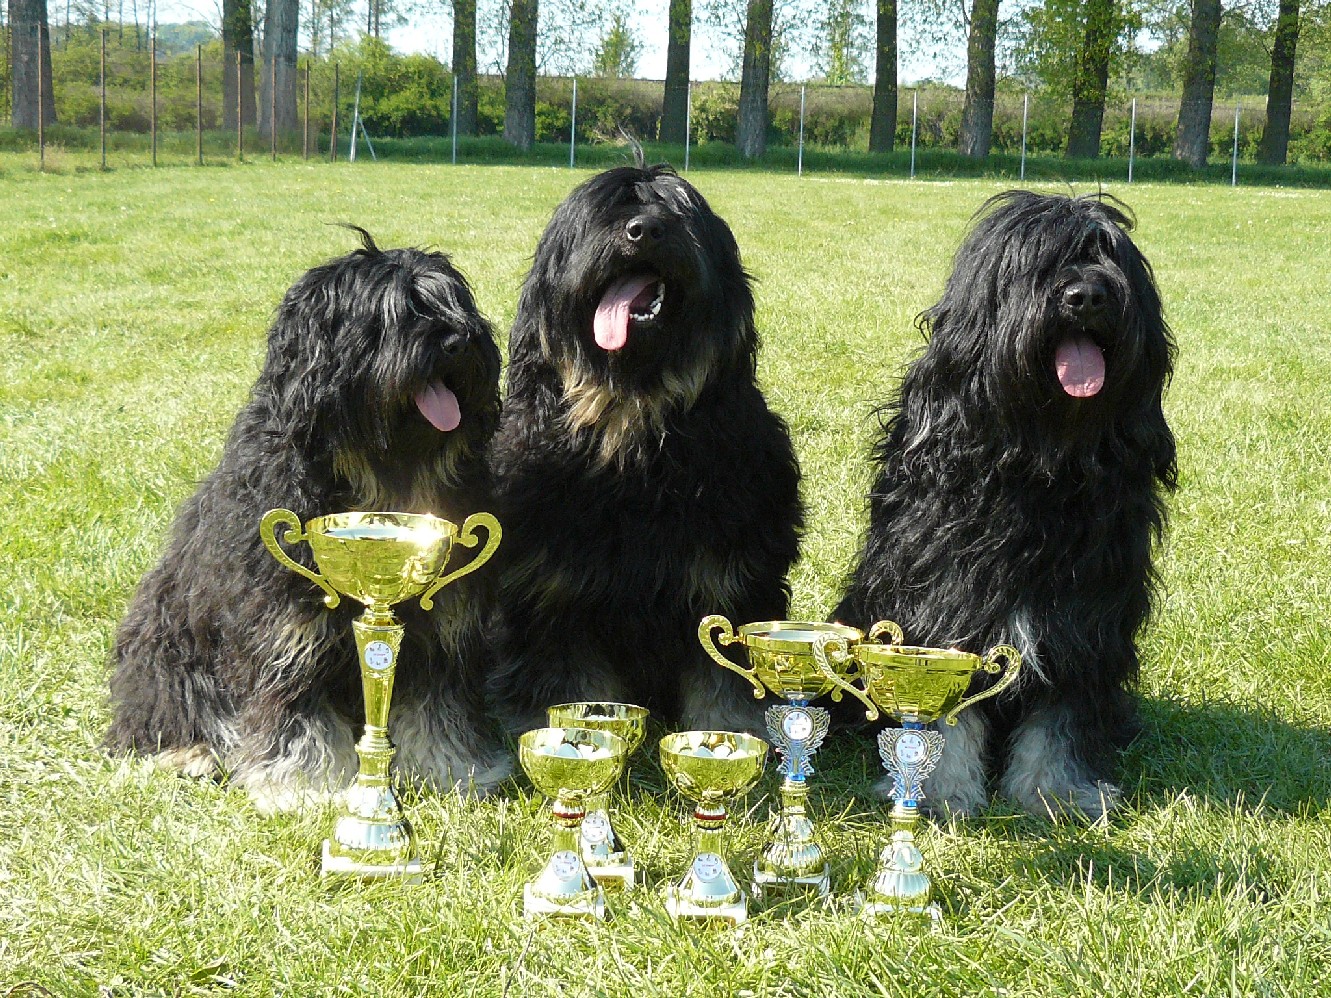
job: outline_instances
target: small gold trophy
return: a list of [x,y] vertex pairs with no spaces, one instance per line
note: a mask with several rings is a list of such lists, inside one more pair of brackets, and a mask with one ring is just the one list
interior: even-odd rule
[[[935,768],[945,747],[942,733],[924,726],[940,719],[953,726],[962,710],[998,694],[1016,680],[1022,660],[1018,651],[1009,645],[994,646],[983,658],[960,650],[863,643],[851,646],[831,634],[817,640],[813,653],[827,678],[865,703],[867,720],[876,720],[881,712],[899,720],[901,727],[882,730],[878,738],[880,756],[893,781],[892,842],[881,852],[878,871],[861,911],[868,916],[906,911],[928,914],[936,920],[942,916],[936,904],[929,904],[930,880],[922,870],[922,857],[913,839],[923,781]],[[1003,675],[993,686],[966,699],[965,694],[974,676],[981,672]],[[840,677],[849,662],[854,662],[863,690]]]
[[[778,772],[784,777],[780,789],[781,807],[769,824],[767,842],[755,862],[752,889],[760,897],[766,888],[809,887],[825,897],[830,889],[829,868],[806,811],[807,777],[813,774],[812,757],[826,736],[831,716],[824,708],[808,706],[811,701],[831,691],[834,699],[839,700],[842,692],[823,675],[813,653],[814,642],[821,634],[839,638],[849,645],[865,638],[861,630],[847,625],[817,622],[769,621],[742,625],[736,634],[729,620],[721,615],[709,615],[700,622],[699,639],[704,649],[720,665],[742,675],[753,684],[755,698],[762,698],[768,690],[789,702],[766,710],[767,729],[782,759]],[[739,644],[745,648],[751,668],[741,668],[723,655],[712,637],[719,630],[721,646]],[[897,642],[902,636],[896,625],[886,621],[871,628],[871,638],[888,631]]]
[[519,760],[536,789],[553,799],[554,838],[553,851],[537,878],[524,887],[524,913],[527,917],[554,916],[588,917],[603,920],[607,917],[604,890],[590,875],[578,847],[578,831],[585,817],[587,799],[605,793],[618,778],[627,758],[627,743],[611,731],[574,727],[547,727],[525,732],[519,739]]
[[[608,805],[609,793],[589,795],[580,831],[582,857],[592,877],[603,886],[633,887],[635,883],[635,866],[633,856],[613,826]],[[645,735],[648,710],[636,705],[611,702],[576,702],[552,706],[546,710],[550,727],[577,727],[608,731],[621,737],[626,742],[625,761],[640,747]]]
[[[386,733],[397,659],[404,631],[391,606],[420,594],[421,608],[431,610],[435,593],[445,585],[481,567],[493,554],[502,536],[498,522],[488,513],[471,514],[460,530],[452,522],[426,514],[358,512],[320,516],[302,525],[293,511],[275,508],[264,515],[259,528],[264,544],[279,562],[323,588],[328,609],[337,607],[342,593],[364,604],[367,609],[352,622],[360,663],[366,718],[363,736],[355,747],[361,764],[330,839],[323,843],[322,874],[366,878],[395,876],[419,883],[424,874],[411,829],[393,789],[388,767],[395,751]],[[486,527],[487,543],[480,553],[462,568],[441,576],[455,542],[469,548],[477,545],[476,526]],[[320,571],[313,571],[294,561],[278,544],[276,529],[284,524],[290,527],[282,538],[286,544],[308,542]]]
[[728,817],[723,802],[746,792],[760,779],[769,747],[765,741],[751,735],[719,731],[687,731],[665,736],[660,743],[660,759],[668,781],[686,798],[695,803],[694,820],[700,834],[697,852],[681,882],[668,888],[666,908],[674,919],[725,919],[736,925],[747,920],[747,897],[734,878],[723,854],[722,831]]

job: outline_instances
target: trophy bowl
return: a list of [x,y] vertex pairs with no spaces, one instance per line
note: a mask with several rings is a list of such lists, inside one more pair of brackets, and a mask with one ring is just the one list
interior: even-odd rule
[[[865,636],[858,628],[836,623],[779,620],[750,623],[735,629],[723,615],[710,615],[699,623],[699,641],[716,663],[747,678],[754,687],[754,697],[761,698],[767,690],[788,702],[765,711],[768,733],[781,756],[780,806],[769,822],[766,842],[755,861],[751,886],[755,896],[763,896],[770,888],[812,890],[822,897],[830,893],[830,869],[805,806],[808,794],[807,778],[815,772],[811,760],[827,734],[831,717],[826,709],[809,705],[811,700],[830,692],[834,700],[840,700],[843,689],[823,672],[813,650],[818,640],[837,640],[847,647],[863,640]],[[721,646],[742,645],[750,666],[746,669],[730,661],[717,646],[716,633]],[[878,622],[869,631],[872,639],[886,632],[899,642],[902,633],[890,622]],[[846,658],[830,665],[854,670],[854,661]]]
[[[580,832],[583,859],[592,877],[602,886],[632,888],[636,883],[635,862],[633,856],[614,827],[609,810],[609,793],[589,795]],[[609,731],[624,739],[626,761],[640,746],[645,736],[649,711],[637,705],[613,702],[573,702],[548,707],[547,722],[551,727],[577,727]]]
[[[931,887],[914,835],[919,801],[924,798],[923,781],[936,767],[944,750],[944,735],[925,726],[940,720],[954,726],[961,711],[1001,693],[1018,678],[1021,662],[1018,650],[1005,644],[993,647],[984,657],[955,649],[862,643],[850,646],[831,636],[817,640],[814,654],[825,677],[866,704],[866,719],[875,720],[884,712],[902,725],[880,731],[878,738],[880,759],[893,780],[892,839],[880,854],[879,867],[861,910],[869,916],[907,911],[927,914],[937,921],[942,917],[937,905],[929,902]],[[983,673],[1001,675],[996,683],[970,697],[965,695],[973,679]],[[852,663],[860,688],[844,678]]]
[[547,727],[525,732],[519,739],[519,762],[537,790],[553,800],[554,843],[552,852],[538,876],[524,887],[524,914],[529,917],[556,916],[606,918],[604,891],[590,875],[578,848],[577,833],[584,819],[587,798],[605,793],[621,774],[627,755],[627,742],[611,731],[572,727]]
[[[489,560],[502,538],[498,522],[489,513],[473,513],[460,529],[451,522],[431,515],[393,512],[349,512],[316,517],[303,525],[294,511],[273,508],[260,520],[261,541],[278,562],[323,589],[325,607],[336,608],[343,594],[363,603],[366,609],[351,622],[359,657],[365,712],[364,733],[355,747],[360,765],[330,838],[323,843],[322,874],[362,878],[399,877],[418,883],[425,869],[416,854],[413,834],[393,788],[389,765],[395,751],[387,730],[396,666],[405,631],[392,606],[419,595],[422,609],[433,608],[432,596],[443,586],[475,570]],[[469,548],[477,545],[476,526],[486,528],[487,544],[467,565],[443,575],[455,543]],[[282,524],[288,527],[281,538],[285,544],[309,543],[318,572],[294,560],[279,544],[277,530]]]
[[722,830],[728,817],[723,802],[748,792],[761,776],[769,747],[764,740],[747,734],[718,731],[687,731],[665,736],[659,744],[660,760],[668,782],[695,806],[693,817],[700,834],[698,848],[689,869],[680,882],[668,890],[666,908],[675,919],[727,920],[736,925],[747,919],[747,897],[734,878],[724,857]]

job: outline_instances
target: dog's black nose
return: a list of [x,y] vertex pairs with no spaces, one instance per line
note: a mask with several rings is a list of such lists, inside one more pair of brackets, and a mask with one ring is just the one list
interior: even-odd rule
[[1066,286],[1062,293],[1062,304],[1065,310],[1074,317],[1087,318],[1102,313],[1108,305],[1109,295],[1107,289],[1100,283],[1093,281],[1078,281]]
[[659,219],[649,215],[640,215],[631,219],[627,224],[625,230],[628,239],[634,243],[657,243],[664,239],[666,231],[664,223]]

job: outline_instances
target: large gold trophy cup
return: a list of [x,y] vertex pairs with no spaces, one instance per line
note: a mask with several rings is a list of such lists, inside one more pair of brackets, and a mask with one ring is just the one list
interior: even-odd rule
[[[425,872],[416,850],[413,835],[393,788],[389,770],[394,751],[387,728],[398,654],[405,631],[391,606],[419,595],[422,609],[431,610],[434,596],[442,587],[479,568],[492,556],[502,536],[498,522],[488,513],[472,514],[460,529],[452,522],[425,514],[354,512],[316,517],[304,525],[293,511],[278,508],[265,514],[259,527],[263,543],[280,563],[317,584],[325,593],[324,604],[332,610],[345,594],[366,606],[352,624],[359,656],[366,716],[363,736],[356,745],[360,768],[330,838],[323,845],[322,874],[370,879],[395,875],[416,883]],[[442,575],[455,542],[473,548],[480,540],[473,531],[479,526],[486,528],[487,543],[477,556],[458,570]],[[320,571],[314,571],[293,560],[279,545],[276,531],[281,524],[289,527],[282,539],[286,544],[308,543]]]
[[606,919],[605,891],[590,874],[579,849],[578,834],[587,813],[587,801],[605,793],[619,777],[627,757],[627,742],[610,731],[576,727],[547,727],[525,732],[519,739],[519,762],[537,789],[553,800],[554,843],[552,852],[536,879],[524,887],[524,913],[527,917],[566,916]]
[[747,920],[747,897],[735,879],[723,855],[722,832],[728,816],[723,802],[746,793],[761,777],[769,744],[751,735],[719,731],[687,731],[665,736],[659,744],[660,758],[668,782],[695,805],[693,817],[700,834],[697,851],[683,880],[668,889],[666,908],[675,919],[726,920],[736,925]]
[[[586,814],[581,824],[580,833],[582,856],[591,876],[602,886],[635,887],[635,862],[631,852],[614,827],[609,808],[609,792],[590,795],[586,803]],[[648,710],[636,705],[613,702],[572,702],[549,707],[546,712],[550,727],[579,727],[611,732],[624,740],[626,762],[640,746],[645,735]]]
[[[876,877],[866,896],[862,912],[869,916],[907,911],[926,913],[936,919],[941,915],[937,906],[929,903],[930,883],[912,833],[918,821],[918,802],[924,797],[922,782],[938,764],[945,744],[941,732],[924,727],[940,719],[954,726],[961,711],[1004,690],[1017,678],[1022,660],[1018,651],[1009,645],[994,646],[983,658],[960,650],[866,643],[850,645],[832,634],[817,639],[813,652],[825,677],[866,704],[866,718],[876,720],[882,712],[898,720],[902,727],[885,729],[878,736],[880,758],[894,783],[893,833],[891,842],[882,852]],[[964,696],[973,678],[981,672],[1002,675],[995,684],[971,697]],[[852,662],[862,689],[841,678]]]
[[[768,690],[788,703],[769,707],[765,714],[768,731],[782,758],[778,771],[784,777],[780,788],[781,806],[769,824],[767,841],[754,865],[752,888],[756,896],[773,887],[811,889],[824,897],[830,890],[829,867],[806,809],[807,777],[813,774],[812,757],[826,736],[831,716],[825,708],[809,706],[811,701],[829,692],[839,701],[842,691],[824,675],[814,655],[814,644],[820,636],[839,639],[849,645],[863,640],[863,631],[847,625],[817,622],[771,621],[745,624],[736,631],[723,615],[711,615],[700,621],[699,638],[705,650],[719,665],[745,676],[754,687],[755,698],[762,698]],[[745,650],[751,668],[744,669],[723,656],[716,643],[724,646],[741,645]],[[886,632],[899,642],[902,634],[892,622],[883,622],[870,629],[870,640]]]

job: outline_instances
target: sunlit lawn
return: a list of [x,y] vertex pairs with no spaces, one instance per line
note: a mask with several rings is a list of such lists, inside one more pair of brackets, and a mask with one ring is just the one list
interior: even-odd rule
[[[546,167],[301,164],[37,174],[23,153],[0,160],[0,597],[0,990],[31,980],[55,994],[642,995],[1066,994],[1331,995],[1331,396],[1331,296],[1326,288],[1331,196],[1327,191],[1187,186],[1110,186],[1138,211],[1140,244],[1154,263],[1181,353],[1166,409],[1180,441],[1181,484],[1164,553],[1161,611],[1143,640],[1145,730],[1122,764],[1127,804],[1105,826],[1049,826],[998,802],[976,821],[927,829],[921,841],[946,916],[941,928],[862,922],[850,909],[888,833],[884,807],[866,795],[879,767],[868,740],[845,735],[825,747],[813,801],[834,866],[833,904],[762,911],[740,932],[671,926],[659,891],[687,863],[690,834],[648,748],[637,757],[621,820],[647,874],[648,888],[611,900],[612,922],[531,927],[521,919],[521,889],[549,832],[540,797],[519,782],[482,804],[413,796],[407,806],[438,873],[421,888],[387,884],[331,890],[316,875],[328,813],[261,819],[241,792],[189,782],[100,754],[109,641],[135,582],[157,555],[174,508],[216,461],[223,437],[258,370],[266,324],[282,292],[304,269],[353,245],[337,220],[365,225],[383,245],[431,244],[452,252],[497,328],[506,330],[537,235],[556,203],[584,173]],[[936,298],[969,214],[1002,183],[878,181],[821,175],[694,171],[690,177],[732,225],[758,288],[764,387],[795,433],[810,514],[792,614],[825,615],[860,532],[873,410],[920,342],[912,317]],[[735,869],[750,864],[776,784],[770,773],[733,831]]]

